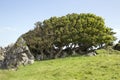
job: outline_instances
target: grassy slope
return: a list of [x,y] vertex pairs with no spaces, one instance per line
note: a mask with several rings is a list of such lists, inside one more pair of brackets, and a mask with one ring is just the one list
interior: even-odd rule
[[86,56],[79,57],[81,56],[75,57],[70,57],[62,59],[51,60],[45,61],[36,62],[32,65],[25,66],[24,68],[22,65],[18,71],[16,71],[0,70],[0,80],[120,80],[120,55],[114,54],[110,54],[112,55],[100,55],[93,57],[84,57]]

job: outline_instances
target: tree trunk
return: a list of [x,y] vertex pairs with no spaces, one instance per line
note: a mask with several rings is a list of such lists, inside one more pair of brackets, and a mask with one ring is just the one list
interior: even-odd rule
[[44,58],[44,55],[43,50],[40,50],[41,54],[41,60],[45,59]]
[[55,56],[55,58],[58,58],[60,55],[62,51],[62,46],[59,51]]
[[54,55],[54,51],[52,50],[47,50],[47,52],[49,55],[48,59],[53,59],[54,57],[53,53]]

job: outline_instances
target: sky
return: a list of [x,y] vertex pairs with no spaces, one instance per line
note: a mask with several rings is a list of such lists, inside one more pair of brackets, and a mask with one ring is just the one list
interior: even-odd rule
[[23,34],[34,28],[34,23],[38,21],[44,21],[42,20],[48,19],[53,16],[63,16],[67,14],[76,13],[91,13],[95,14],[104,18],[106,26],[113,28],[114,31],[118,33],[115,35],[120,41],[120,33],[119,35],[120,27],[120,0],[0,0],[0,46],[6,47],[5,46],[9,45],[7,44],[15,43],[15,42],[19,36],[20,37]]

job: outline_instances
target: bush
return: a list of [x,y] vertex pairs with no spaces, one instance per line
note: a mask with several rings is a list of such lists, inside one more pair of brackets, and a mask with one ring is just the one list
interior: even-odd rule
[[116,50],[114,50],[112,46],[109,46],[104,49],[99,49],[95,51],[99,54],[120,54],[120,51]]
[[115,50],[119,50],[120,52],[120,43],[117,43],[114,47]]

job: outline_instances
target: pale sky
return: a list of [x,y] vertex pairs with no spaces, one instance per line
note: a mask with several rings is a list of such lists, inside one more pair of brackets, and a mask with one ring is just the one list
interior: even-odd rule
[[120,27],[120,0],[0,0],[0,46],[7,46],[7,45],[15,42],[19,36],[30,30],[34,28],[34,23],[38,21],[42,21],[49,18],[53,16],[63,16],[69,13],[92,13],[102,17],[105,19],[105,22],[108,27],[113,28],[115,32],[117,32],[116,36],[119,40],[120,38],[120,33],[119,35]]

